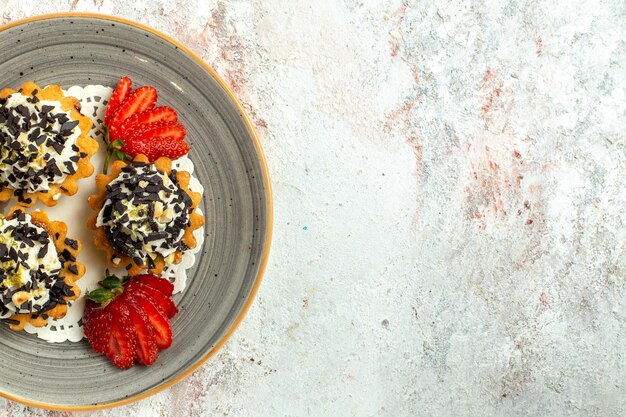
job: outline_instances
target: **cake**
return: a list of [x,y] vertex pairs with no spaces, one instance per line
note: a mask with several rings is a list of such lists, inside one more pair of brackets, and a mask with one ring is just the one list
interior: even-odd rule
[[92,125],[91,120],[80,113],[80,104],[76,98],[64,96],[62,89],[57,85],[50,85],[42,89],[32,82],[27,82],[16,91],[9,88],[0,91],[0,201],[7,201],[14,197],[21,206],[31,207],[38,199],[48,206],[54,206],[62,195],[73,195],[78,191],[78,179],[89,177],[94,171],[89,158],[97,152],[98,143],[88,135]]
[[183,252],[196,246],[196,241],[192,232],[204,224],[204,218],[196,210],[201,198],[200,194],[189,190],[190,173],[173,170],[171,160],[163,157],[150,164],[144,155],[139,155],[130,162],[116,161],[112,166],[110,175],[97,175],[96,182],[99,192],[88,199],[89,205],[96,213],[88,220],[88,227],[96,231],[94,241],[97,248],[106,252],[109,265],[113,267],[125,267],[131,276],[146,270],[155,274],[160,274],[165,266],[180,263]]
[[21,207],[13,207],[7,216],[0,216],[0,318],[11,326],[12,330],[22,330],[27,323],[37,327],[45,326],[49,318],[60,318],[66,315],[68,302],[75,299],[80,295],[80,290],[75,282],[85,273],[85,267],[76,258],[81,248],[81,242],[67,237],[67,227],[64,222],[50,221],[46,213],[38,210],[28,213]]

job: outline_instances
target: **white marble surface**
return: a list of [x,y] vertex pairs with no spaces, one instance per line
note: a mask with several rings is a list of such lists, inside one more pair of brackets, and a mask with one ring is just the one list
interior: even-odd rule
[[[623,416],[626,412],[626,262],[625,12],[623,0],[448,1],[356,0],[169,0],[73,0],[37,2],[0,0],[2,23],[41,13],[74,10],[107,13],[134,19],[171,35],[194,49],[231,84],[255,122],[267,154],[275,192],[275,236],[269,267],[257,299],[238,332],[215,358],[174,388],[130,406],[94,413],[98,416],[479,416]],[[0,403],[3,416],[72,415],[32,409],[8,401]]]

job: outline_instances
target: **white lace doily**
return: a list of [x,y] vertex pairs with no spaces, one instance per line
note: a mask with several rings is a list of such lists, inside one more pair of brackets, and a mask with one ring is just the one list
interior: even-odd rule
[[[32,209],[44,209],[51,219],[63,221],[68,225],[68,236],[82,241],[82,250],[78,257],[79,261],[86,265],[86,273],[77,283],[81,290],[81,296],[70,305],[64,319],[50,319],[47,326],[40,328],[27,325],[24,330],[48,342],[57,343],[68,341],[77,342],[83,338],[82,319],[85,301],[84,294],[96,288],[98,282],[102,280],[107,265],[104,253],[97,250],[93,244],[93,232],[86,227],[87,220],[93,213],[87,205],[87,198],[98,191],[93,177],[102,171],[106,151],[102,137],[102,122],[108,100],[112,92],[112,88],[99,85],[89,85],[84,87],[76,86],[70,87],[64,94],[80,99],[83,114],[91,118],[94,124],[90,134],[100,145],[99,152],[90,159],[95,168],[94,176],[79,181],[79,191],[73,196],[62,196],[55,207],[47,207],[38,201]],[[196,254],[202,246],[204,238],[204,227],[193,231],[197,241],[195,248],[185,252],[180,264],[166,268],[162,275],[174,283],[175,293],[183,291],[186,284],[186,270],[194,265]],[[193,174],[194,168],[193,162],[186,156],[174,161],[173,168],[188,171],[192,176],[189,187],[193,191],[203,193],[203,187]],[[126,275],[125,269],[110,269],[120,277]]]

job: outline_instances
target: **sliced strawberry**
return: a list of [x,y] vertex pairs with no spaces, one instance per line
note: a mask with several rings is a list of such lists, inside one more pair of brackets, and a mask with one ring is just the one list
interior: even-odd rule
[[126,98],[132,90],[132,82],[129,77],[124,77],[120,79],[120,80],[112,94],[108,102],[104,120],[105,124],[109,125],[112,117],[114,113],[117,108]]
[[164,106],[160,106],[134,115],[125,120],[122,124],[122,130],[125,131],[130,128],[139,125],[148,124],[158,122],[176,122],[178,118],[176,111],[170,107]]
[[168,317],[176,314],[178,310],[169,297],[173,290],[172,284],[164,278],[152,275],[143,275],[136,278],[129,278],[124,282],[111,274],[99,283],[101,287],[88,293],[83,320],[85,335],[96,352],[103,353],[119,368],[126,369],[132,366],[135,360],[144,365],[151,365],[157,358],[158,350],[168,348],[172,342],[172,332]]
[[110,100],[105,117],[108,133],[104,138],[107,145],[107,153],[102,173],[107,173],[110,162],[115,159],[128,160],[142,154],[147,156],[151,163],[162,157],[177,159],[189,152],[189,145],[184,142],[186,131],[183,125],[178,122],[178,116],[175,110],[166,106],[155,107],[157,99],[157,92],[155,88],[147,86],[143,86],[129,93],[132,84],[129,78],[123,77]]
[[118,107],[110,121],[108,128],[109,128],[110,142],[120,137],[122,123],[127,119],[135,114],[154,108],[157,100],[157,92],[155,88],[146,86],[137,89],[130,94]]
[[108,350],[108,343],[110,327],[112,318],[110,312],[107,310],[99,308],[99,304],[87,299],[83,320],[83,323],[85,335],[95,352],[104,353]]
[[149,321],[152,325],[154,330],[154,334],[157,346],[160,349],[166,349],[172,344],[172,331],[168,320],[164,313],[163,314],[150,298],[139,292],[133,292],[128,295],[129,298],[137,301],[139,307],[143,309],[147,316]]
[[173,141],[178,140],[183,140],[186,135],[186,130],[182,124],[175,122],[157,122],[153,123],[136,125],[124,132],[124,140],[130,141],[140,139],[144,140],[156,137],[160,137],[169,139]]
[[128,307],[122,303],[115,300],[109,307],[115,319],[111,322],[108,348],[105,354],[119,369],[128,369],[133,365],[136,351],[136,347],[133,324],[130,318],[130,313]]
[[133,324],[137,349],[136,350],[136,358],[138,362],[144,365],[150,365],[156,361],[158,354],[158,349],[157,347],[153,328],[143,308],[139,307],[135,301],[127,298],[125,299],[130,314],[130,318]]
[[146,285],[134,280],[132,280],[127,287],[127,291],[130,293],[138,292],[144,295],[148,298],[152,300],[155,305],[169,318],[173,317],[178,313],[178,309],[170,298],[151,286]]
[[189,145],[183,140],[172,141],[171,139],[159,137],[155,137],[148,139],[139,139],[125,140],[125,143],[121,150],[129,155],[133,158],[140,154],[145,155],[151,163],[161,157],[166,157],[172,159],[176,159],[188,153],[190,149]]
[[135,275],[134,279],[142,283],[158,290],[162,293],[167,296],[171,296],[174,290],[174,285],[168,280],[151,274]]

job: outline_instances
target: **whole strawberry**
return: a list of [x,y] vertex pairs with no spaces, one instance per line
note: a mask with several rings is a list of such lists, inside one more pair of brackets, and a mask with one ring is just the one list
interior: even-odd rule
[[109,276],[99,283],[103,287],[89,293],[83,318],[84,334],[95,352],[102,353],[120,369],[128,369],[136,362],[145,365],[150,365],[156,361],[159,350],[168,349],[172,341],[172,333],[169,319],[179,312],[170,297],[173,291],[173,285],[166,279],[153,275],[141,275],[128,278],[124,282],[115,276]]

